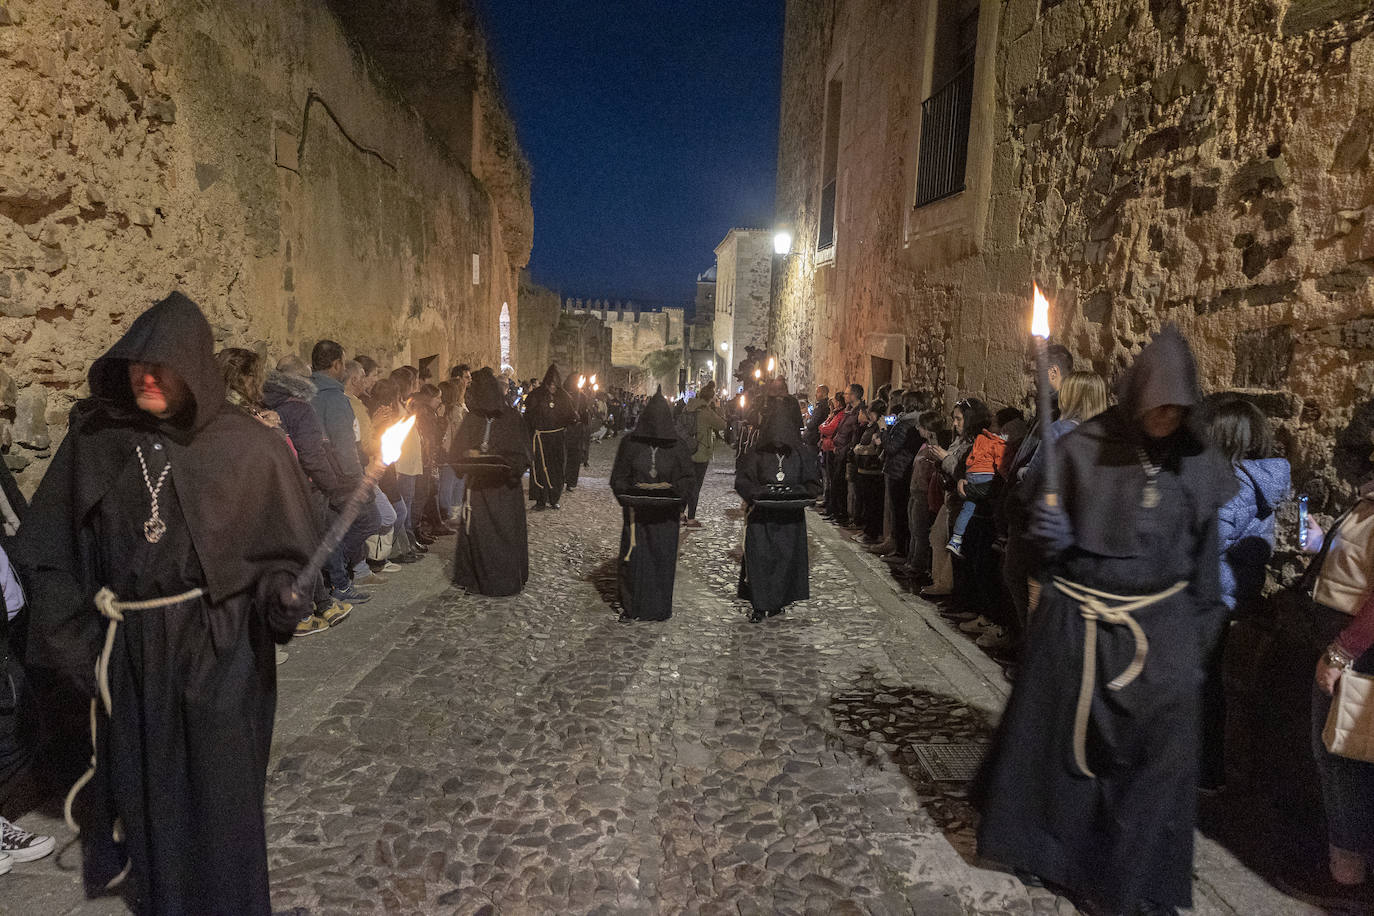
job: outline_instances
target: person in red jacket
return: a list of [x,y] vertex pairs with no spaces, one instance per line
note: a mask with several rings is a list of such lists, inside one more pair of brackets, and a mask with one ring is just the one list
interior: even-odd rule
[[992,483],[1002,463],[1007,441],[989,428],[991,418],[986,408],[980,405],[981,409],[965,417],[965,436],[977,429],[965,466],[964,478],[957,485],[959,494],[964,500],[957,516],[951,527],[952,532],[946,548],[956,556],[962,557],[963,538],[968,525],[976,510],[977,500],[968,487],[977,487]]

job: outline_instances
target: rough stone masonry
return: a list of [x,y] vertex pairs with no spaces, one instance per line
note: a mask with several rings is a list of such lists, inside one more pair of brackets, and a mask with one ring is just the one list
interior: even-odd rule
[[[499,356],[499,314],[504,302],[516,314],[518,271],[528,260],[531,240],[530,172],[499,94],[468,4],[418,0],[387,4],[318,0],[0,0],[0,268],[0,416],[9,428],[6,461],[30,487],[40,475],[72,401],[83,394],[85,369],[145,306],[178,287],[204,306],[221,342],[282,354],[329,335],[385,361],[440,353],[446,360],[493,364]],[[380,29],[376,20],[403,20],[416,36],[419,76],[367,48]]]
[[[1374,18],[1368,0],[1227,0],[1201,5],[1172,0],[993,0],[962,4],[978,13],[967,168],[963,193],[915,208],[922,101],[937,91],[940,17],[953,3],[789,0],[787,12],[778,187],[779,213],[794,226],[798,249],[782,269],[772,343],[802,382],[869,381],[871,358],[893,359],[894,380],[1021,405],[1030,399],[1024,360],[1032,276],[1055,298],[1054,334],[1090,366],[1112,379],[1164,321],[1178,322],[1196,345],[1208,390],[1242,390],[1270,414],[1315,512],[1338,504],[1370,464],[1374,374]],[[838,178],[834,248],[816,251],[824,184]],[[838,168],[823,176],[823,124],[838,116]]]

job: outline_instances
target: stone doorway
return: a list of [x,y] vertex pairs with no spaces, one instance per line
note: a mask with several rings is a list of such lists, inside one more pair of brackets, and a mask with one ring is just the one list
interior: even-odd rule
[[871,356],[870,385],[868,392],[870,398],[874,397],[877,390],[881,387],[892,383],[893,367],[893,360],[876,356]]

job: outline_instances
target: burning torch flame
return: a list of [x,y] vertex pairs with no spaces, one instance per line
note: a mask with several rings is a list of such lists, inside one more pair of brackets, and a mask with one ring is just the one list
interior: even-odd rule
[[767,371],[771,374],[775,369],[776,364],[774,359],[776,358],[770,357],[767,364]]
[[599,392],[599,384],[593,384],[593,389],[594,393]]
[[1032,335],[1046,339],[1050,336],[1049,311],[1049,304],[1039,289],[1037,284],[1033,284],[1034,296],[1034,302],[1031,329]]
[[761,379],[762,371],[757,368],[754,372],[755,379]]
[[741,393],[739,400],[739,405],[742,410],[746,407],[746,397]]
[[580,390],[585,386],[586,380],[585,376],[579,376],[577,384],[577,388]]
[[415,423],[416,418],[412,416],[389,427],[381,436],[381,459],[384,465],[392,465],[401,457],[402,445]]
[[597,377],[595,374],[590,377],[590,381],[594,388],[597,384]]

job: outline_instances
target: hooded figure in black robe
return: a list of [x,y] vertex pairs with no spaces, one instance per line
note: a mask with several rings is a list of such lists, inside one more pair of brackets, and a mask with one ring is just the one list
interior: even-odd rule
[[534,510],[539,511],[549,508],[558,509],[563,489],[566,470],[568,429],[576,418],[571,398],[560,386],[560,378],[556,365],[550,365],[541,385],[527,395],[524,417],[531,441],[531,467],[529,496],[535,503]]
[[529,563],[526,518],[521,479],[531,462],[528,444],[518,411],[506,404],[499,380],[488,367],[475,372],[467,397],[469,412],[453,439],[449,459],[457,474],[466,481],[455,548],[453,582],[473,593],[489,596],[509,596],[521,592],[528,578]]
[[666,620],[671,616],[679,537],[679,518],[682,505],[695,482],[691,454],[677,435],[671,410],[660,392],[647,403],[633,432],[620,443],[610,479],[611,489],[622,504],[624,516],[619,556],[618,587],[623,619]]
[[[93,700],[94,775],[74,796],[88,894],[118,884],[128,863],[132,902],[138,913],[270,913],[263,802],[275,709],[276,663],[273,642],[285,642],[309,605],[293,595],[289,584],[309,559],[317,535],[306,482],[284,438],[226,400],[209,324],[193,301],[176,292],[143,314],[89,372],[90,397],[72,407],[69,430],[36,494],[12,554],[27,574],[32,614],[27,652],[28,664],[64,676]],[[180,410],[162,420],[136,404],[132,376],[155,370],[184,380],[188,396]],[[109,625],[92,600],[103,587],[124,603],[169,598],[201,589],[203,594],[157,609],[127,609],[112,634],[105,682],[92,677]]]
[[1027,650],[993,748],[976,787],[982,816],[978,837],[979,854],[1044,879],[1119,912],[1141,905],[1191,907],[1195,796],[1199,746],[1199,688],[1204,662],[1227,616],[1219,588],[1217,512],[1235,490],[1234,473],[1193,424],[1199,397],[1196,364],[1184,338],[1171,325],[1144,349],[1123,381],[1118,406],[1084,423],[1055,443],[1055,460],[1061,474],[1058,508],[1039,497],[1032,510],[1030,534],[1045,557],[1040,604],[1032,613]]
[[749,504],[738,596],[752,603],[751,621],[780,614],[787,604],[809,598],[809,567],[804,502],[813,501],[822,488],[816,451],[801,440],[802,418],[797,400],[785,395],[765,415],[754,446],[740,456],[736,464],[735,490]]
[[564,482],[566,490],[573,490],[578,486],[581,468],[585,462],[589,446],[589,403],[583,392],[577,388],[578,374],[575,370],[564,380],[563,389],[568,396],[572,412],[572,419],[567,429]]

